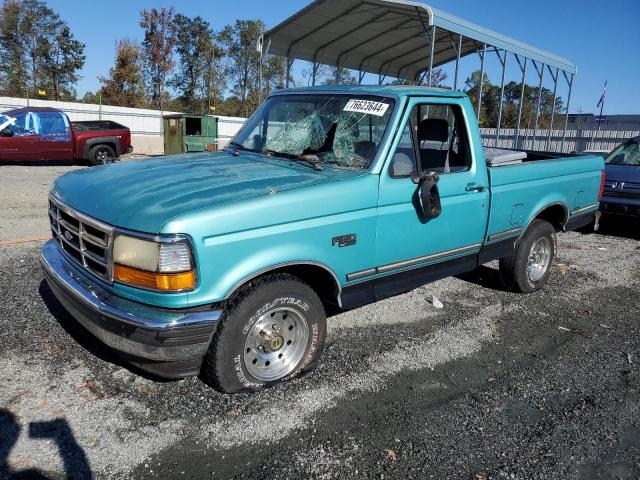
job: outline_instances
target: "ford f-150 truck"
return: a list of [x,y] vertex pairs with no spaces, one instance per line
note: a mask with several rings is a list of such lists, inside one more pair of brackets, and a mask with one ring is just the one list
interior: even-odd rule
[[113,121],[97,121],[71,122],[64,112],[48,107],[11,110],[0,114],[0,161],[28,161],[83,160],[95,165],[112,163],[122,154],[132,152],[130,129]]
[[319,360],[325,339],[327,310],[351,309],[499,259],[500,275],[508,289],[531,293],[547,283],[555,251],[555,233],[589,224],[599,206],[604,166],[602,157],[563,156],[536,152],[507,152],[506,162],[486,160],[473,107],[465,93],[420,87],[362,86],[280,90],[268,97],[224,151],[128,162],[68,173],[58,178],[51,188],[49,212],[53,238],[42,247],[41,259],[48,285],[66,309],[96,337],[145,370],[170,378],[198,375],[215,387],[227,392],[254,390],[280,383],[312,368]]

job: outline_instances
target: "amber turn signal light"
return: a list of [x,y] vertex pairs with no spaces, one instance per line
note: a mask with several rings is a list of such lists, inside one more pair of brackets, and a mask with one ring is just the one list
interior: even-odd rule
[[114,279],[123,283],[135,286],[165,291],[175,291],[194,288],[196,284],[196,279],[194,271],[166,274],[168,273],[158,273],[150,272],[118,264],[114,264]]

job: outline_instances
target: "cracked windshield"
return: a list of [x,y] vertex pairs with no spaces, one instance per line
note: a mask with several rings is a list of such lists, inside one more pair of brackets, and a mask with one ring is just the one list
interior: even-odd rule
[[356,168],[364,169],[369,167],[377,152],[393,109],[394,100],[379,96],[312,94],[314,95],[285,95],[272,97],[265,102],[232,142],[232,146],[238,149],[252,151],[272,156],[304,161],[318,168],[323,164],[332,164],[339,167]]

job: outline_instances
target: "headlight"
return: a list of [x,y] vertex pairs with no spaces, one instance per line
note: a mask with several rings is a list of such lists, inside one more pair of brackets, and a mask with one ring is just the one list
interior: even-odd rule
[[143,239],[122,234],[118,234],[115,238],[113,247],[114,279],[134,286],[164,291],[177,291],[194,288],[196,283],[195,267],[192,262],[192,256],[191,245],[187,238],[172,238],[165,241],[158,241]]

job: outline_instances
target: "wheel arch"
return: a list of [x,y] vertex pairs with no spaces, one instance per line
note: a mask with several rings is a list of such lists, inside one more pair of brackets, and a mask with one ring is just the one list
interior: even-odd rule
[[562,231],[569,219],[569,212],[568,208],[564,202],[555,202],[548,204],[538,210],[530,219],[523,231],[523,235],[528,229],[530,227],[534,220],[538,219],[547,221],[552,225],[557,232]]
[[83,159],[88,161],[91,149],[98,146],[104,145],[108,146],[114,150],[116,157],[120,157],[121,153],[120,148],[120,144],[116,137],[100,137],[87,140],[84,146],[83,151]]
[[322,263],[315,261],[310,261],[303,260],[297,261],[285,262],[262,269],[245,277],[234,285],[225,296],[225,301],[232,296],[243,286],[250,282],[268,274],[279,273],[287,273],[299,278],[310,286],[318,295],[325,306],[336,306],[341,307],[341,296],[342,288],[337,275],[329,267]]

